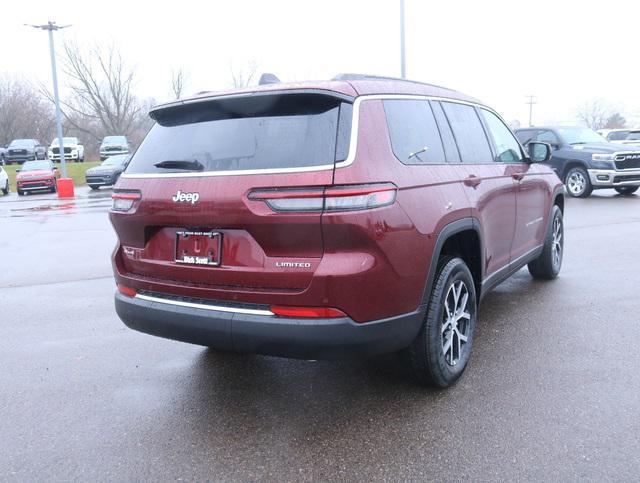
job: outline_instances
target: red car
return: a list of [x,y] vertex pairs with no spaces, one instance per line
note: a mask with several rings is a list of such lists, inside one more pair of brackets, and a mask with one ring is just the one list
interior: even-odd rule
[[342,76],[333,81],[269,85],[223,93],[210,93],[156,107],[150,115],[157,122],[139,147],[115,189],[110,218],[120,241],[113,255],[116,312],[128,327],[147,333],[224,350],[313,359],[347,358],[404,350],[418,381],[444,387],[456,382],[469,360],[480,299],[493,287],[527,264],[534,278],[556,278],[563,258],[563,184],[544,162],[550,156],[550,145],[531,142],[526,153],[500,117],[481,102],[452,90],[416,82],[361,76]]
[[57,192],[57,180],[60,176],[58,169],[50,160],[37,160],[35,161],[26,161],[22,166],[20,170],[17,170],[16,182],[17,186],[17,193],[21,196],[32,191],[48,190],[52,192]]

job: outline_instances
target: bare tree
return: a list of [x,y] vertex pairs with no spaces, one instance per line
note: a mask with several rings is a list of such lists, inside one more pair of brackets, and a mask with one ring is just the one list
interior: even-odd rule
[[[97,141],[107,134],[116,135],[120,134],[129,136],[150,122],[141,102],[133,91],[136,71],[125,62],[119,50],[113,45],[105,47],[95,45],[85,50],[75,43],[65,43],[64,48],[64,57],[61,68],[68,80],[69,95],[60,102],[66,125],[75,131],[83,133]],[[41,88],[46,97],[52,100],[52,94],[45,88]]]
[[611,113],[611,109],[605,102],[600,99],[585,102],[577,111],[578,119],[588,126],[590,128],[594,130],[600,129],[604,127]]
[[626,121],[624,117],[619,113],[615,112],[608,117],[604,126],[604,128],[610,129],[614,129],[623,128],[626,126]]
[[245,68],[235,69],[232,63],[230,65],[230,69],[232,81],[232,86],[236,88],[241,88],[249,86],[256,74],[257,70],[257,63],[254,61],[250,61]]
[[0,144],[3,145],[16,138],[35,138],[46,144],[52,138],[54,127],[54,114],[52,105],[45,101],[38,93],[37,88],[23,78],[4,75],[0,77]]
[[171,90],[173,95],[176,99],[180,99],[184,93],[185,85],[187,80],[184,72],[182,68],[171,71]]

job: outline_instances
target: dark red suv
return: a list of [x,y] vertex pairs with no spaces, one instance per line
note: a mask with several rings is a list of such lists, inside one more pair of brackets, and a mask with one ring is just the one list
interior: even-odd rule
[[344,75],[332,81],[269,85],[223,93],[210,93],[160,106],[150,112],[156,123],[134,155],[116,187],[110,217],[120,240],[112,258],[118,290],[115,299],[117,314],[131,329],[223,350],[315,359],[363,356],[403,350],[418,380],[444,387],[453,383],[462,373],[470,356],[478,302],[490,289],[527,264],[533,277],[553,279],[560,270],[563,252],[563,186],[555,174],[541,162],[549,159],[549,145],[530,142],[528,154],[496,113],[474,99],[449,89],[409,81]]

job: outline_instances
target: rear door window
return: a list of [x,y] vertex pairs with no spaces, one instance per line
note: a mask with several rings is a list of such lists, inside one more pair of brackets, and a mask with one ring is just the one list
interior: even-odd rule
[[400,161],[405,164],[442,164],[446,163],[441,137],[429,102],[425,100],[396,99],[383,101],[393,152]]
[[177,163],[164,163],[166,167],[158,167],[158,163],[170,161],[199,166],[202,172],[217,172],[259,170],[284,170],[292,168],[309,168],[333,165],[337,152],[339,157],[346,157],[351,121],[351,105],[342,108],[343,100],[332,96],[320,94],[272,94],[270,95],[223,98],[165,108],[152,113],[156,122],[134,155],[127,169],[126,173],[168,173],[185,171],[175,167]]
[[544,142],[548,143],[557,144],[559,141],[557,136],[553,131],[549,130],[541,130],[537,132],[536,140],[539,142]]
[[451,128],[448,122],[441,105],[440,102],[434,101],[430,101],[442,139],[446,157],[449,163],[461,163],[460,157]]
[[479,109],[486,123],[489,132],[493,140],[496,151],[495,161],[499,162],[512,163],[522,162],[523,156],[518,141],[502,121],[493,113],[485,109]]
[[493,162],[493,157],[487,137],[479,117],[474,107],[468,105],[448,102],[442,102],[442,106],[452,129],[462,162],[469,164],[484,164]]

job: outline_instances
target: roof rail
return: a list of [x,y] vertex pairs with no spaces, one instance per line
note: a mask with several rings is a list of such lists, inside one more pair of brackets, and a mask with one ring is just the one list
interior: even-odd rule
[[422,82],[414,80],[388,76],[382,76],[365,74],[349,73],[341,73],[330,79],[337,81],[359,81],[357,80],[366,81],[396,81],[405,82],[422,85],[444,89],[453,92],[459,92],[452,89],[434,84]]

